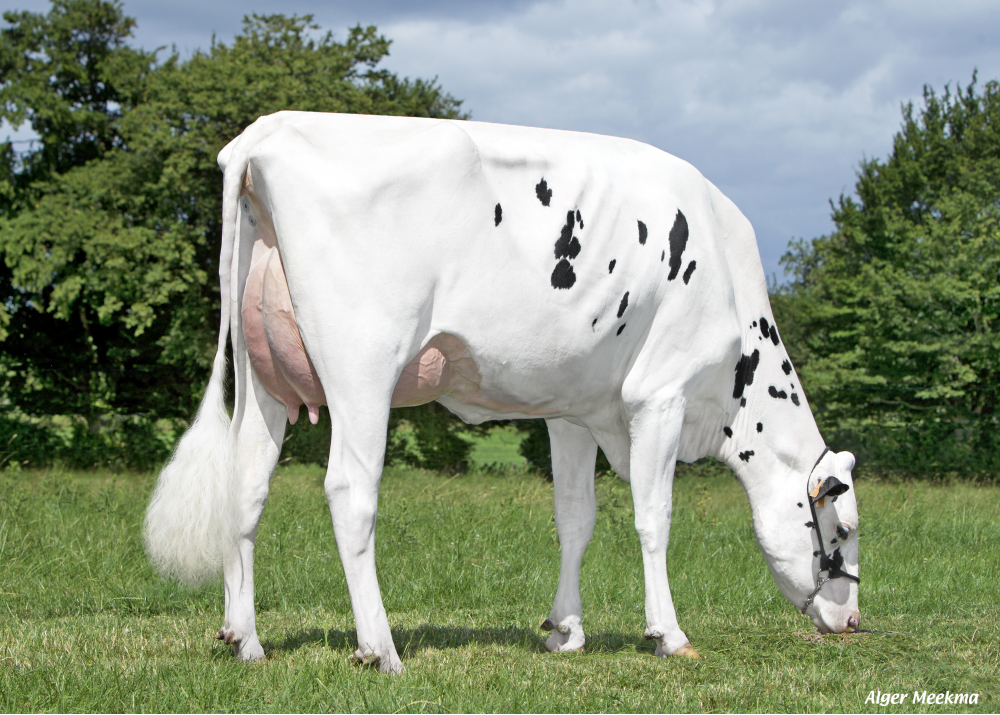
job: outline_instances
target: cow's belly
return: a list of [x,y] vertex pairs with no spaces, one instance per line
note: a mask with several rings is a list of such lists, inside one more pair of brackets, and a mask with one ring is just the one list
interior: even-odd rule
[[[286,406],[289,422],[295,424],[302,404],[307,406],[310,420],[314,425],[318,420],[318,407],[327,402],[322,386],[305,348],[298,329],[278,249],[256,241],[242,304],[243,328],[252,369],[266,391]],[[391,399],[391,407],[413,406],[426,403],[445,396],[483,412],[501,415],[547,415],[553,410],[541,410],[501,396],[484,394],[480,371],[469,349],[461,339],[447,332],[435,336],[404,368],[394,388]]]

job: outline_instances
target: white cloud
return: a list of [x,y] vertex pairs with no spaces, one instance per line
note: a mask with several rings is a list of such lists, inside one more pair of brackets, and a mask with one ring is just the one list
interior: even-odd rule
[[[138,18],[137,43],[147,48],[175,44],[183,55],[210,45],[212,31],[227,43],[238,30],[243,13],[313,13],[321,25],[343,39],[347,25],[375,23],[394,43],[386,67],[410,77],[435,77],[480,120],[591,131],[640,139],[689,160],[733,198],[756,226],[766,273],[780,272],[777,261],[791,236],[813,237],[830,231],[828,199],[853,190],[854,173],[862,156],[885,157],[900,123],[900,104],[919,99],[925,82],[940,90],[946,82],[966,84],[977,66],[982,80],[1000,78],[1000,5],[993,0],[853,0],[814,4],[797,0],[579,0],[469,2],[465,0],[350,0],[332,4],[318,0],[270,0],[218,2],[126,0],[125,12]],[[47,10],[47,3],[31,0],[18,4],[34,11]]]

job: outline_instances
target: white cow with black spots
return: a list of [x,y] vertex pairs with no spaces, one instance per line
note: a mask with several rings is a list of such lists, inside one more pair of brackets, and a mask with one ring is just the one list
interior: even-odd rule
[[[578,571],[595,522],[594,467],[598,445],[631,488],[644,563],[647,631],[659,655],[697,656],[676,619],[665,569],[675,462],[712,455],[728,463],[748,492],[758,543],[781,591],[824,632],[857,628],[857,512],[851,478],[853,456],[827,452],[774,324],[752,227],[732,203],[689,164],[645,144],[606,136],[448,120],[283,112],[260,119],[219,154],[225,177],[221,278],[222,318],[213,374],[197,418],[161,474],[146,517],[147,550],[161,571],[191,584],[224,574],[225,620],[219,634],[242,660],[264,657],[254,624],[253,545],[287,422],[294,422],[303,403],[314,422],[319,404],[328,404],[332,419],[331,451],[325,487],[357,625],[359,659],[392,673],[401,669],[377,582],[374,555],[376,508],[390,407],[438,401],[470,423],[513,418],[546,418],[552,445],[556,521],[563,555],[558,590],[545,627],[550,651],[575,650],[584,645]],[[223,391],[227,334],[233,336],[236,395],[232,421],[226,414]]]

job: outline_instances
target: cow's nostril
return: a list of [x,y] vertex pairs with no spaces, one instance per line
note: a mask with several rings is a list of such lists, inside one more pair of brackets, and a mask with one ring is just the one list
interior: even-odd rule
[[847,623],[848,629],[856,631],[859,629],[860,623],[860,614],[854,612],[849,618]]

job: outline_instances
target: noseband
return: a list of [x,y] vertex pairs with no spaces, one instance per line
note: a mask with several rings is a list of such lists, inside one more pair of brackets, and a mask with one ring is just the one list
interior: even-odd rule
[[[828,451],[826,447],[807,477],[806,489],[812,520],[806,525],[815,529],[819,545],[819,550],[814,552],[813,556],[819,556],[820,560],[816,587],[807,598],[804,605],[800,610],[804,615],[824,585],[834,578],[846,578],[860,584],[859,577],[848,573],[842,569],[844,558],[838,545],[831,556],[826,553],[824,542],[816,510],[815,503],[829,495],[835,497],[847,491],[849,487],[833,477],[828,478],[824,483],[831,479],[836,483],[829,486],[826,490],[821,489],[814,498],[809,493],[809,481],[813,473]],[[828,572],[826,577],[819,576],[822,571]]]

